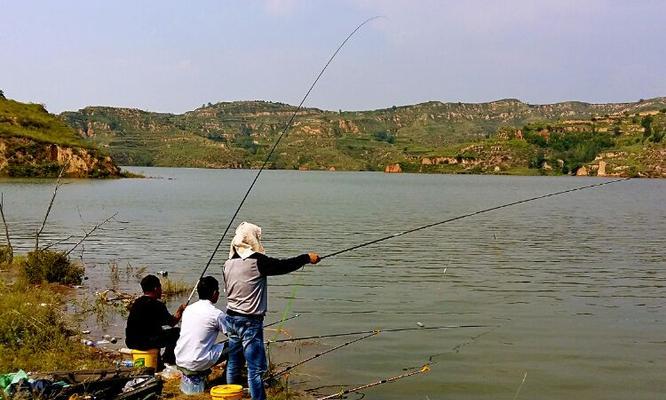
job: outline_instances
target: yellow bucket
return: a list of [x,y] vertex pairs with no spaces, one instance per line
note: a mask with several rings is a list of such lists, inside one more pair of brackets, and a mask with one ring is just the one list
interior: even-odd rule
[[221,385],[215,386],[211,389],[210,393],[213,400],[241,400],[243,396],[243,387],[240,385],[227,384],[229,385]]
[[159,349],[150,349],[145,351],[139,350],[133,350],[131,351],[133,362],[135,368],[140,368],[144,367],[153,368],[157,368],[157,365],[159,353]]

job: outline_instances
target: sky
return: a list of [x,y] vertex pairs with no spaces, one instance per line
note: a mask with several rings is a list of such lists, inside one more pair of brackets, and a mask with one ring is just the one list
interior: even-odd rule
[[446,102],[484,102],[513,97],[535,105],[574,100],[596,103],[633,101],[666,95],[666,22],[666,0],[417,0],[403,1],[355,0],[178,1],[166,0],[63,1],[0,0],[0,88],[9,99],[45,104],[49,111],[57,113],[93,105],[128,107],[160,112],[183,113],[209,102],[244,100],[264,100],[298,104],[334,50],[356,26],[369,17],[383,16],[364,26],[340,51],[304,105],[329,110],[367,110],[436,100]]

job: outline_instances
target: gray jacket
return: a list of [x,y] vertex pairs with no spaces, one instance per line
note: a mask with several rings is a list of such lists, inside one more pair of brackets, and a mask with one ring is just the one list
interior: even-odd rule
[[287,274],[300,268],[311,260],[307,253],[293,258],[283,259],[272,258],[259,253],[255,253],[244,260],[237,255],[225,262],[223,271],[225,284],[225,290],[227,298],[227,310],[231,311],[231,315],[236,314],[255,316],[264,316],[267,310],[267,276]]

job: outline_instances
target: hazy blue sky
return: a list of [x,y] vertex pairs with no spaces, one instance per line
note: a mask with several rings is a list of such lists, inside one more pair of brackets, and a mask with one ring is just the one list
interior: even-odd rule
[[315,1],[281,0],[259,1],[64,1],[0,0],[0,87],[9,98],[45,104],[52,113],[94,105],[110,105],[180,113],[209,102],[261,99],[297,104],[333,50],[355,26],[368,17],[381,14],[387,18],[369,23],[341,52],[305,105],[331,110],[371,109],[433,100],[482,102],[511,97],[532,103],[549,103],[567,100],[595,102],[621,102],[666,95],[666,0],[649,0],[381,1]]

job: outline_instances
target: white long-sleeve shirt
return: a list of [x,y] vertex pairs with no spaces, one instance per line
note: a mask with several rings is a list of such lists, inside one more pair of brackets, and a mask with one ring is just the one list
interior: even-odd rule
[[182,314],[180,335],[175,348],[176,364],[181,367],[194,371],[202,371],[208,369],[217,363],[224,349],[224,344],[216,344],[218,334],[226,331],[224,322],[225,314],[217,308],[208,300],[200,300],[186,307]]

